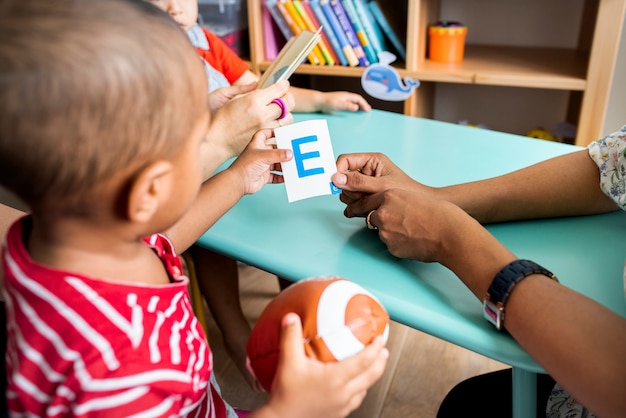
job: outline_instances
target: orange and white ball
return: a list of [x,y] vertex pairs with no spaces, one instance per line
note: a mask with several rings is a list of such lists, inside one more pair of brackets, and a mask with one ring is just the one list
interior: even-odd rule
[[338,361],[358,353],[377,336],[381,335],[387,340],[389,329],[389,315],[380,302],[369,292],[355,283],[343,278],[333,277],[322,277],[303,280],[293,284],[276,296],[267,306],[257,321],[253,329],[247,346],[248,364],[250,370],[265,390],[269,391],[274,377],[279,355],[279,346],[282,319],[287,313],[294,312],[300,316],[303,327],[303,340],[305,351],[308,356],[325,362]]

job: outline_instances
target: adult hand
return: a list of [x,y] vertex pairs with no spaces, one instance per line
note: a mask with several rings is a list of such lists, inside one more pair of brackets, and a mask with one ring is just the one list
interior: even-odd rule
[[385,155],[378,153],[357,153],[340,155],[337,160],[337,173],[333,174],[332,179],[333,183],[342,190],[340,200],[348,205],[345,213],[347,217],[360,216],[365,216],[371,209],[367,201],[369,195],[393,188],[398,188],[408,190],[414,190],[433,191],[434,189],[416,182],[399,168]]
[[256,82],[243,85],[233,85],[226,87],[218,88],[209,94],[209,105],[212,115],[233,99],[239,96],[252,92],[256,87]]
[[[211,123],[207,134],[216,151],[221,153],[223,162],[240,153],[249,142],[255,132],[264,128],[273,128],[294,122],[291,112],[294,106],[293,96],[288,91],[289,83],[285,80],[263,89],[255,90],[250,93],[232,99],[216,112]],[[281,114],[281,108],[276,104],[271,102],[276,98],[281,98],[285,104],[286,116],[278,122],[278,118]]]
[[[359,202],[359,211],[368,214],[369,223],[376,228],[380,238],[394,256],[404,258],[427,262],[436,261],[446,264],[446,260],[451,256],[451,252],[462,253],[462,249],[457,246],[466,245],[456,239],[460,236],[471,235],[483,227],[460,208],[453,204],[444,200],[437,199],[424,193],[399,189],[391,189],[370,196],[366,202]],[[346,217],[354,217],[350,213],[346,213]]]
[[297,315],[292,313],[285,316],[282,324],[280,356],[269,403],[251,416],[257,417],[264,416],[296,416],[302,418],[333,417],[345,417],[362,403],[367,391],[383,374],[389,354],[380,336],[375,339],[358,354],[339,362],[326,363],[307,357],[304,350],[301,321]]

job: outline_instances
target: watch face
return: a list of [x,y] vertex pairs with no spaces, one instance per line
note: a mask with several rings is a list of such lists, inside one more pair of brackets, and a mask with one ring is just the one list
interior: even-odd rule
[[504,312],[502,307],[496,305],[487,298],[484,299],[483,306],[483,316],[493,325],[500,331],[502,327],[502,321]]

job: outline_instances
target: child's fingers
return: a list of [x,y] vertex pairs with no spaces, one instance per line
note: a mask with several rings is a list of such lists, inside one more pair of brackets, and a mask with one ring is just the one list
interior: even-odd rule
[[280,353],[278,365],[279,370],[282,366],[292,367],[305,359],[306,355],[304,351],[303,336],[302,326],[300,317],[294,313],[289,313],[283,316],[280,340]]
[[274,130],[270,128],[265,128],[257,131],[253,136],[251,142],[252,142],[258,145],[262,145],[275,143],[275,140],[271,140],[274,138]]
[[359,353],[341,362],[347,377],[351,380],[352,389],[356,392],[365,391],[379,379],[384,372],[389,354],[388,350],[384,346],[384,342],[382,337],[377,337]]

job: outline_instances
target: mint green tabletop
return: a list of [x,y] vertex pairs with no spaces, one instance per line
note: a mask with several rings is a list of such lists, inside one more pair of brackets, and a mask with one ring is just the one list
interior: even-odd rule
[[[507,334],[498,332],[482,318],[481,303],[450,271],[438,264],[401,260],[392,256],[378,238],[376,231],[367,230],[363,218],[348,219],[343,216],[344,206],[335,194],[288,203],[284,185],[267,185],[258,194],[246,196],[199,240],[198,244],[291,280],[323,275],[336,275],[355,281],[375,294],[385,306],[394,320],[489,357],[530,372],[543,372],[542,368]],[[373,151],[385,153],[412,177],[428,185],[440,186],[490,177],[514,170],[551,157],[581,149],[572,146],[492,131],[400,115],[381,111],[372,111],[367,113],[297,114],[296,121],[323,118],[327,120],[335,154]],[[551,269],[564,285],[586,294],[626,318],[623,276],[626,242],[623,234],[626,229],[626,214],[617,212],[605,215],[507,223],[488,226],[489,230],[519,257],[531,259]]]

